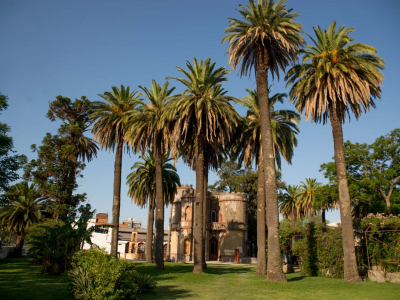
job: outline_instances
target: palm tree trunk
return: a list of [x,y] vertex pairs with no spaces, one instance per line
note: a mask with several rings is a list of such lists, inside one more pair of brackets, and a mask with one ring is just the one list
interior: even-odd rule
[[278,230],[279,226],[279,216],[276,179],[275,159],[273,149],[273,144],[270,120],[269,109],[268,73],[268,55],[265,51],[263,46],[259,45],[257,52],[257,72],[256,76],[257,92],[259,98],[262,148],[264,164],[264,176],[266,195],[267,223],[268,231],[268,252],[267,275],[267,281],[283,282],[287,280],[283,272],[281,260],[279,234]]
[[167,255],[166,260],[170,262],[171,260],[170,256],[171,244],[171,240],[172,222],[172,217],[173,203],[171,203],[170,208],[169,225],[168,233],[167,250]]
[[206,257],[206,237],[207,237],[206,233],[206,229],[207,209],[207,195],[208,175],[208,157],[205,157],[204,170],[204,190],[203,209],[203,245],[202,253],[203,269],[207,269],[207,265],[205,257]]
[[204,238],[203,240],[203,212],[204,190],[204,136],[200,133],[196,138],[196,187],[195,212],[194,237],[194,266],[193,273],[203,273],[203,254],[202,256]]
[[114,175],[113,201],[113,208],[112,212],[113,214],[113,218],[112,225],[113,223],[111,242],[111,255],[117,258],[118,250],[118,241],[119,221],[120,213],[121,191],[121,178],[123,146],[123,140],[119,140],[117,146],[115,158]]
[[21,256],[22,252],[22,250],[24,243],[24,233],[22,232],[18,232],[15,251],[16,256]]
[[326,225],[326,210],[324,209],[322,209],[321,218],[322,216],[322,221],[323,225]]
[[258,175],[257,200],[257,262],[256,275],[266,275],[266,240],[265,219],[266,215],[265,206],[265,199],[264,178],[263,161],[261,157],[259,158]]
[[332,107],[331,103],[329,103],[329,116],[331,121],[334,144],[334,154],[337,174],[340,208],[341,221],[343,245],[344,257],[344,277],[345,281],[356,282],[361,282],[358,272],[355,254],[355,243],[353,230],[351,210],[346,168],[343,141],[342,124],[339,117],[338,118],[336,107]]
[[313,222],[314,222],[314,212],[315,211],[311,210],[310,215],[310,221]]
[[164,251],[163,245],[164,233],[164,202],[162,182],[163,182],[162,173],[162,143],[161,136],[157,135],[155,138],[155,152],[156,180],[156,226],[155,224],[156,230],[155,255],[155,260],[156,264],[155,268],[159,270],[164,270],[164,257],[163,259]]
[[293,234],[292,237],[292,248],[294,247],[295,243],[295,214],[293,210],[292,208],[292,211],[291,222]]
[[154,199],[149,199],[149,203],[148,222],[147,226],[146,243],[146,248],[145,252],[146,258],[146,263],[152,263],[152,248],[153,236],[154,216]]

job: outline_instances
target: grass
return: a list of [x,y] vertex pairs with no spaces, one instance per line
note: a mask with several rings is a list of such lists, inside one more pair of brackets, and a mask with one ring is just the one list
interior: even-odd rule
[[70,291],[65,276],[54,276],[41,274],[42,266],[32,264],[25,258],[15,258],[13,259],[0,259],[0,299],[28,299],[55,300],[74,299]]
[[[220,265],[210,264],[204,274],[192,274],[193,264],[165,263],[166,270],[162,271],[155,270],[153,264],[138,263],[136,268],[139,272],[152,275],[159,285],[155,291],[147,295],[140,295],[140,299],[266,299],[380,299],[400,299],[400,284],[364,282],[356,284],[348,283],[342,280],[314,277],[304,277],[297,273],[287,275],[288,283],[275,283],[267,282],[264,276],[254,276],[255,268],[230,265]],[[64,277],[45,275],[41,274],[41,266],[31,265],[26,258],[12,259],[0,260],[0,299],[73,299]]]
[[178,299],[182,298],[193,299],[308,299],[380,299],[400,299],[400,284],[365,282],[355,284],[346,282],[342,280],[317,277],[303,277],[299,273],[287,274],[288,283],[277,283],[267,282],[264,276],[254,276],[255,269],[253,268],[230,265],[220,265],[210,264],[204,274],[192,274],[193,265],[183,264],[165,263],[165,271],[156,271],[153,265],[141,263],[136,266],[138,272],[153,275],[158,284],[156,291],[147,295],[140,295],[140,299]]

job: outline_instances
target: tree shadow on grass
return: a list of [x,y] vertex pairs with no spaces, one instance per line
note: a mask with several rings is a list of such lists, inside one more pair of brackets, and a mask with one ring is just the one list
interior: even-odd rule
[[154,291],[148,294],[140,294],[139,297],[141,300],[144,299],[174,299],[189,298],[192,296],[190,292],[190,291],[182,289],[177,286],[169,285],[164,285],[166,286],[161,286],[157,287]]
[[[165,276],[167,274],[179,274],[186,273],[190,274],[193,273],[193,264],[171,263],[167,263],[169,264],[165,264],[165,270],[156,270],[154,264],[137,264],[136,269],[139,273],[143,273],[148,274],[155,277]],[[207,274],[220,275],[230,274],[245,273],[255,273],[254,269],[246,267],[227,266],[219,265],[210,265],[203,271]],[[161,277],[160,280],[164,280],[168,278],[165,277]],[[170,276],[168,279],[172,279]]]
[[287,282],[290,282],[300,281],[307,278],[307,276],[296,276],[294,277],[286,279],[289,281]]

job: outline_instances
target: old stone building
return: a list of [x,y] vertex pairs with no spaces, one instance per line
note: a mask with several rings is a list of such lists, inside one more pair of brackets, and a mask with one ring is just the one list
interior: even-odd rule
[[[206,233],[205,238],[206,260],[236,261],[239,262],[242,258],[247,256],[247,202],[245,193],[220,193],[214,192],[207,194],[206,209],[205,215]],[[182,185],[178,190],[173,203],[172,208],[171,261],[193,260],[193,245],[195,202],[195,190],[190,185]]]

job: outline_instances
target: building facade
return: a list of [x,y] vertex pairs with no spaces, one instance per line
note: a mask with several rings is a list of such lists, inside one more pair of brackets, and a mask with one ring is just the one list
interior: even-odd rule
[[[247,202],[245,193],[223,193],[213,192],[207,194],[205,217],[206,230],[205,239],[205,244],[206,260],[236,261],[239,262],[242,258],[247,256]],[[195,205],[195,189],[188,185],[179,186],[172,206],[171,235],[171,252],[170,256],[172,261],[188,261],[193,260],[193,246]]]

